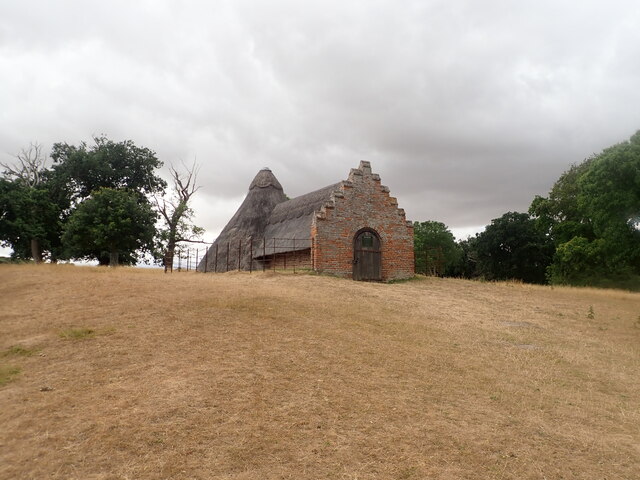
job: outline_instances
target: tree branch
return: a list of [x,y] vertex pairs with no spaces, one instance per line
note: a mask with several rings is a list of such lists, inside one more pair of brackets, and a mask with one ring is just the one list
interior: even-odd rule
[[19,154],[15,155],[17,161],[17,165],[11,165],[0,161],[0,165],[4,170],[4,175],[11,177],[24,183],[30,187],[34,187],[41,183],[41,175],[46,165],[46,159],[42,153],[42,146],[36,142],[32,142],[27,150],[23,148]]

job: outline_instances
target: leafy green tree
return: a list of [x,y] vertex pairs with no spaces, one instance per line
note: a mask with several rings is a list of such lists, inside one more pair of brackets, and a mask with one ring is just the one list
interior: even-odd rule
[[[63,226],[71,214],[101,189],[125,190],[140,205],[140,211],[150,212],[150,195],[163,195],[167,183],[156,174],[156,169],[162,165],[152,150],[136,146],[132,141],[114,142],[104,136],[94,137],[94,144],[89,146],[83,142],[78,146],[61,143],[54,144],[51,155],[54,163],[53,168],[47,168],[39,144],[33,144],[30,149],[22,151],[14,165],[2,164],[4,172],[0,186],[0,243],[13,248],[13,257],[41,259],[46,256],[53,261],[75,255],[82,257],[97,258],[101,264],[109,264],[112,257],[110,249],[99,247],[89,248],[89,239],[79,249],[80,242],[70,240],[69,233],[65,238],[67,245],[63,251],[62,238]],[[135,248],[127,247],[119,255],[121,262],[130,263],[136,260]],[[95,200],[82,208],[74,218],[75,223]],[[78,233],[78,224],[68,226],[67,231]],[[183,219],[191,210],[181,208],[179,217]]]
[[604,246],[604,242],[601,238],[591,241],[587,238],[576,236],[566,242],[562,243],[556,248],[552,263],[548,269],[548,276],[551,283],[556,284],[562,284],[585,285],[590,284],[595,277],[605,277],[605,260],[606,256]]
[[[165,181],[155,173],[163,164],[149,148],[136,146],[132,141],[113,142],[104,136],[94,137],[94,144],[90,146],[83,142],[78,146],[61,143],[54,144],[51,155],[54,162],[53,171],[56,181],[62,184],[71,197],[75,206],[101,189],[126,190],[130,195],[134,195],[141,208],[146,211],[151,209],[149,196],[162,195],[167,185]],[[86,249],[81,249],[83,257],[97,258],[101,265],[110,264],[112,258],[108,249],[102,249],[88,253]],[[137,257],[130,248],[122,252],[119,259],[121,263],[133,263]],[[76,252],[79,250],[67,248],[65,253]]]
[[40,263],[46,255],[50,255],[53,246],[58,244],[56,234],[60,234],[59,210],[56,204],[50,201],[47,189],[41,186],[32,188],[21,185],[17,182],[12,182],[5,179],[0,179],[0,240],[3,246],[12,248],[12,258],[28,259],[32,258],[36,263]]
[[60,240],[62,220],[69,205],[69,198],[52,177],[51,171],[46,168],[46,160],[38,143],[32,143],[28,149],[23,149],[13,164],[1,164],[4,169],[0,184],[0,241],[3,246],[12,247],[12,257],[25,259],[32,258],[37,263],[41,262],[45,256],[56,262],[61,250]]
[[478,237],[470,237],[457,243],[461,253],[461,257],[457,269],[454,270],[454,276],[457,276],[465,278],[474,278],[480,276],[478,272],[477,258],[476,239]]
[[109,265],[115,266],[121,263],[128,264],[136,263],[142,253],[152,251],[155,232],[156,215],[149,204],[139,202],[137,193],[109,188],[103,188],[96,191],[73,211],[66,225],[63,237],[63,243],[70,257],[99,260],[103,265],[105,257],[109,259]]
[[529,212],[535,216],[539,228],[549,233],[556,246],[556,253],[548,276],[553,283],[588,284],[596,285],[640,275],[640,131],[629,140],[613,146],[579,164],[573,166],[558,179],[547,198],[535,197]]
[[127,189],[138,194],[141,199],[150,194],[159,194],[167,187],[166,182],[154,172],[163,164],[150,149],[136,146],[132,141],[128,140],[116,143],[103,136],[94,137],[94,144],[90,148],[84,141],[78,146],[61,143],[54,144],[51,155],[54,162],[54,169],[58,178],[66,184],[68,190],[72,193],[75,200],[86,198],[100,188]]
[[604,240],[602,247],[605,254],[605,262],[607,270],[612,273],[634,272],[640,275],[640,232],[638,228],[640,220],[640,130],[630,140],[607,149],[597,156],[588,170],[580,179],[580,192],[578,196],[578,206],[591,221],[596,239]]
[[474,244],[477,254],[477,260],[478,272],[489,280],[500,280],[517,279],[530,283],[545,283],[546,268],[550,264],[553,252],[553,244],[547,236],[536,228],[536,223],[527,213],[509,212],[501,217],[492,221],[483,232],[477,235]]
[[435,221],[426,221],[424,222],[414,222],[414,247],[416,266],[416,272],[420,273],[442,275],[455,275],[458,271],[462,253],[453,235],[444,223]]
[[580,236],[591,239],[595,238],[590,219],[581,209],[579,205],[580,185],[580,179],[589,170],[594,160],[594,156],[579,164],[573,165],[561,175],[552,188],[547,198],[536,195],[528,211],[536,220],[538,229],[550,235],[556,245],[561,244],[576,236]]

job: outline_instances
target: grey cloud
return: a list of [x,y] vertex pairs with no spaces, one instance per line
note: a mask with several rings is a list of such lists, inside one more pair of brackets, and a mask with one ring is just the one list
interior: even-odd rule
[[129,138],[156,151],[165,162],[196,161],[202,164],[197,220],[211,232],[221,229],[258,169],[270,166],[289,195],[295,196],[340,180],[362,159],[369,160],[413,220],[437,219],[455,227],[483,225],[508,210],[525,210],[535,194],[544,194],[567,166],[628,137],[640,127],[640,62],[640,7],[633,0],[595,1],[436,1],[264,2],[245,0],[226,2],[89,2],[65,1],[4,2],[0,8],[0,156],[15,153],[30,141],[76,143],[103,132],[115,139]]

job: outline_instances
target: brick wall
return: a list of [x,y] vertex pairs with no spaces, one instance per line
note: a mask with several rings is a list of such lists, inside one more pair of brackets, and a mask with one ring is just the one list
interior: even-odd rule
[[389,189],[381,184],[380,177],[372,172],[369,162],[362,161],[358,169],[352,169],[348,178],[316,216],[311,229],[312,243],[312,264],[314,269],[320,272],[351,278],[353,270],[353,247],[355,233],[364,228],[370,228],[377,232],[381,240],[382,280],[410,278],[414,273],[413,226],[406,220],[404,210],[399,208],[396,199],[390,196]]
[[[305,249],[292,252],[279,253],[275,255],[267,255],[266,260],[261,261],[261,265],[264,262],[266,269],[286,270],[305,269],[312,269],[311,260],[310,249]],[[262,265],[258,268],[261,269]]]

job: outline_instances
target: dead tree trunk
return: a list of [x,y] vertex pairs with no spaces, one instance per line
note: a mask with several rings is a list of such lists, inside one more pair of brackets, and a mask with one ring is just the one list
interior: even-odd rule
[[175,242],[170,242],[167,246],[163,259],[164,271],[166,274],[168,270],[172,273],[173,267],[173,260],[175,253]]
[[171,166],[170,171],[173,182],[171,196],[154,197],[157,208],[165,224],[164,235],[167,241],[162,258],[165,273],[172,268],[176,245],[180,242],[193,240],[201,235],[204,230],[191,224],[191,220],[193,213],[192,209],[188,205],[191,198],[199,188],[196,184],[197,168],[195,163],[185,173],[181,173]]

